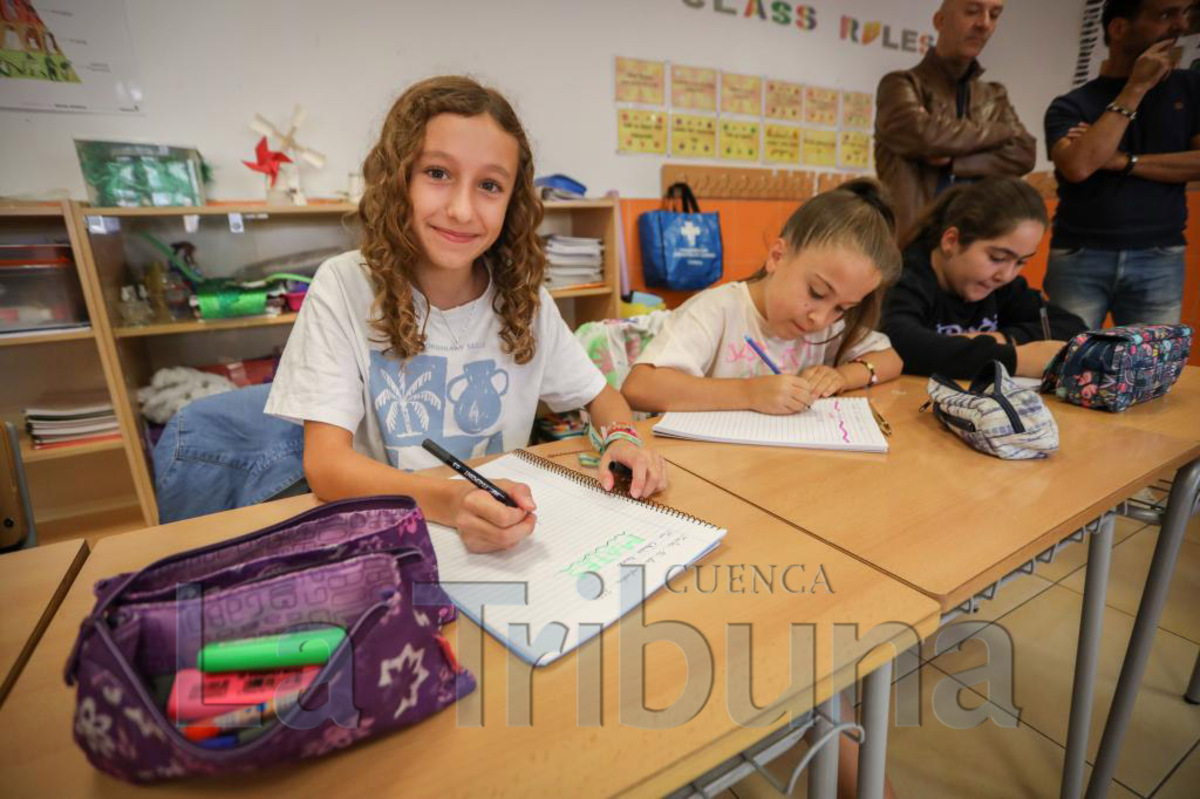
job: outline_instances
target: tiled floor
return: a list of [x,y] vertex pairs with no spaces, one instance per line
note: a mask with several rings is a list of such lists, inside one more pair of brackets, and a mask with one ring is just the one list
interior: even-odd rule
[[[986,683],[953,677],[984,663],[986,647],[952,624],[943,633],[938,656],[930,640],[922,648],[920,725],[890,729],[888,774],[899,798],[1058,796],[1064,752],[1087,551],[1086,540],[1061,552],[1052,564],[1040,565],[1035,575],[1010,582],[970,620],[992,622],[1011,638],[1013,653],[1012,698],[1020,718],[1013,727],[989,720],[969,729],[952,729],[950,714],[933,712],[933,692],[938,684],[950,679],[942,703],[957,690],[959,705],[972,710],[983,707],[1010,726],[1017,720],[986,699],[989,693],[1003,706],[1005,699]],[[1181,700],[1200,647],[1200,518],[1189,528],[1117,769],[1117,779],[1108,795],[1115,798],[1178,799],[1200,796],[1200,709]],[[1095,757],[1159,529],[1120,519],[1116,528],[1088,758]],[[744,799],[776,795],[765,780],[757,776],[742,781],[724,795]],[[773,763],[773,772],[782,778],[802,753],[796,752]]]

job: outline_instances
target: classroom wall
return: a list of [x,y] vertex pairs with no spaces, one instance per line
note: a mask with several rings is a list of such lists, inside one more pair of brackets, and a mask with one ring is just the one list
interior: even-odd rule
[[[141,73],[144,115],[33,113],[0,110],[0,195],[43,195],[57,189],[79,199],[85,194],[72,142],[73,137],[140,141],[197,146],[215,168],[214,200],[259,199],[264,191],[259,176],[243,166],[258,138],[246,125],[256,111],[282,124],[298,101],[310,112],[299,139],[329,156],[328,166],[306,177],[308,194],[322,197],[344,189],[376,135],[384,113],[402,86],[435,73],[471,72],[513,97],[534,139],[540,173],[562,171],[578,177],[597,195],[613,188],[630,197],[658,196],[660,156],[617,156],[613,88],[613,56],[661,59],[843,89],[873,91],[883,73],[915,64],[920,55],[883,48],[883,36],[866,45],[840,40],[840,17],[847,14],[863,24],[875,19],[891,27],[890,41],[900,41],[903,29],[932,34],[931,16],[940,0],[806,0],[816,12],[817,27],[809,32],[756,17],[757,0],[551,0],[428,2],[384,0],[125,0],[130,36]],[[1083,0],[1012,1],[983,59],[989,78],[1004,81],[1026,126],[1040,136],[1042,113],[1052,98],[1069,87]]]

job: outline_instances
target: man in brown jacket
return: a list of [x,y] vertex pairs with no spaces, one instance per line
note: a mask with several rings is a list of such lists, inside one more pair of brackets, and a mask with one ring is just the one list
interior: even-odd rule
[[1022,125],[1001,84],[978,80],[983,71],[976,59],[993,33],[1004,5],[1003,0],[944,0],[932,21],[938,33],[937,44],[915,68],[886,75],[878,85],[875,137],[876,166],[879,177],[890,189],[896,209],[898,230],[903,233],[933,196],[958,181],[997,175],[1021,176],[1029,172],[1035,164],[1036,141]]

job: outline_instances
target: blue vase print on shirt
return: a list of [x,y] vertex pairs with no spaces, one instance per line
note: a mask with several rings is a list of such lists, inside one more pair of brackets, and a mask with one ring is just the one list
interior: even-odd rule
[[[502,414],[502,398],[507,392],[509,385],[508,372],[496,366],[495,360],[488,359],[464,364],[463,374],[451,380],[447,388],[449,401],[454,405],[454,418],[460,429],[467,433],[480,433],[495,424]],[[497,378],[502,378],[502,387],[497,386]]]

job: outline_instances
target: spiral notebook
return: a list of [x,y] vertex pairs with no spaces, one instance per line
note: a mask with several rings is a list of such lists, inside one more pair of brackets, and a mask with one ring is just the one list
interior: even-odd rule
[[621,492],[607,493],[596,480],[524,450],[518,450],[476,469],[488,479],[504,478],[529,485],[538,508],[535,532],[511,550],[482,554],[469,553],[454,529],[432,523],[428,525],[437,557],[440,582],[458,609],[530,664],[547,665],[599,633],[717,546],[727,530],[652,501],[636,500]]
[[712,442],[887,453],[888,444],[873,416],[867,399],[860,397],[834,397],[816,400],[807,411],[790,415],[771,415],[748,411],[668,412],[652,427],[655,434],[665,436]]

